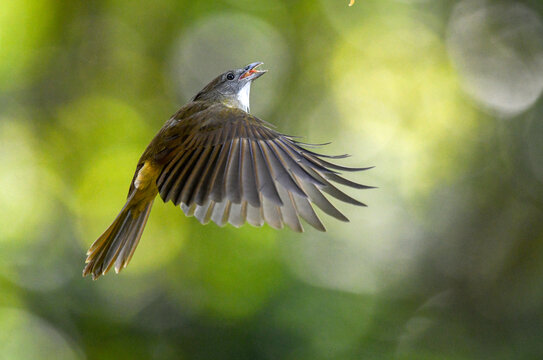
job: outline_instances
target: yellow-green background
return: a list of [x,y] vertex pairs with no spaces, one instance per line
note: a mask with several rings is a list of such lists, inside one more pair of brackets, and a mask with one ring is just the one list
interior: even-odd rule
[[[95,1],[1,0],[0,9],[0,359],[290,359],[543,359],[543,104],[539,99],[543,86],[543,6],[540,1],[358,0],[349,8],[347,0]],[[129,267],[119,275],[109,274],[95,282],[80,276],[87,248],[113,220],[123,203],[138,157],[165,120],[218,73],[256,61],[263,61],[270,72],[253,84],[251,111],[289,134],[303,135],[310,143],[333,141],[323,152],[354,154],[341,164],[376,168],[349,177],[379,189],[348,192],[370,206],[362,208],[338,204],[351,220],[350,224],[323,218],[329,232],[321,233],[308,229],[302,236],[287,230],[203,226],[171,205],[157,200],[141,242]]]

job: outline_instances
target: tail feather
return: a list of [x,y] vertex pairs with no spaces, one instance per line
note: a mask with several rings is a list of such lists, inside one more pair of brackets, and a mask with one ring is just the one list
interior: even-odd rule
[[87,253],[86,265],[83,271],[83,277],[91,273],[94,280],[109,271],[114,264],[117,273],[127,266],[138,244],[149,215],[154,200],[151,200],[142,206],[134,206],[129,199],[115,220],[105,232],[92,244]]
[[129,263],[138,244],[146,224],[153,202],[151,201],[146,207],[142,214],[138,218],[136,223],[132,230],[128,235],[126,244],[125,244],[115,262],[115,270],[117,273],[121,271]]

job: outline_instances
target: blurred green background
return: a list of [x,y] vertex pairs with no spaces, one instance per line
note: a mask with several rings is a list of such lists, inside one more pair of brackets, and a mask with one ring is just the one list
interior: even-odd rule
[[[0,288],[0,359],[543,359],[543,102],[543,4],[539,1],[427,0],[357,0],[351,8],[346,0],[94,1],[6,0],[0,1]],[[119,275],[111,273],[95,282],[81,276],[86,249],[112,221],[123,204],[138,157],[161,125],[215,75],[260,60],[270,72],[253,84],[251,111],[289,134],[303,135],[310,143],[333,141],[323,152],[354,154],[341,165],[377,167],[349,178],[379,189],[349,193],[370,205],[365,209],[339,204],[352,222],[345,224],[326,217],[327,234],[308,229],[302,236],[287,230],[203,226],[171,205],[157,200],[141,242],[129,267]]]

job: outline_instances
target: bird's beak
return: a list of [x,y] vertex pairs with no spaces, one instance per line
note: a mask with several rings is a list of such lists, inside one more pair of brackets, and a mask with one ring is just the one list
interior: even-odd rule
[[250,64],[245,67],[245,72],[240,76],[240,80],[243,79],[250,80],[250,81],[254,80],[262,75],[268,71],[266,70],[256,70],[257,67],[263,64],[262,62],[255,62]]

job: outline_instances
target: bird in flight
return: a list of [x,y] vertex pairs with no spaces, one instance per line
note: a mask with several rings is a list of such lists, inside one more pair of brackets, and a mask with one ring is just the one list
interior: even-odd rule
[[343,158],[348,155],[333,156],[323,155],[307,149],[313,145],[299,142],[296,137],[285,135],[275,130],[274,126],[249,113],[249,99],[251,83],[267,71],[258,69],[262,62],[254,62],[242,68],[225,72],[210,82],[187,104],[181,108],[168,120],[149,144],[138,162],[125,204],[115,220],[88,250],[83,276],[90,274],[94,280],[114,267],[117,273],[127,266],[139,242],[157,193],[164,202],[170,201],[181,208],[187,216],[193,216],[203,224],[213,221],[221,227],[228,223],[238,227],[247,222],[256,227],[266,223],[277,230],[286,225],[296,232],[303,232],[300,218],[318,230],[326,231],[312,205],[340,221],[349,221],[322,193],[353,205],[366,206],[335,187],[332,182],[358,189],[372,188],[340,177],[338,171],[362,171],[370,168],[349,168],[332,163],[329,159]]

